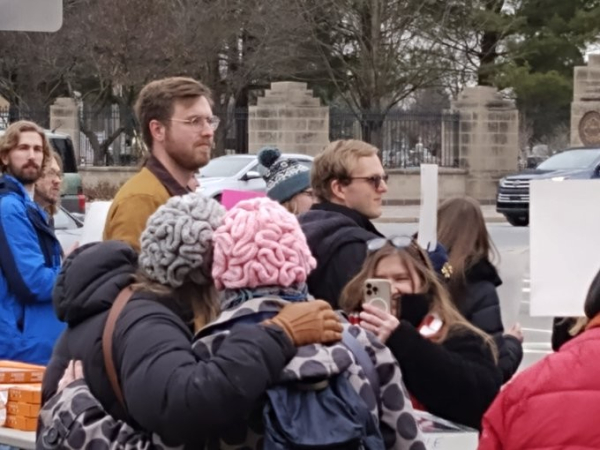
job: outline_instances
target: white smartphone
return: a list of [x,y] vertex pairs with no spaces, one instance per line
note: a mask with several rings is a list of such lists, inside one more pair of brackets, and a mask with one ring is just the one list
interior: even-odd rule
[[363,289],[364,291],[364,302],[377,307],[389,313],[391,312],[391,292],[392,290],[390,281],[386,279],[377,279],[374,278],[365,280]]

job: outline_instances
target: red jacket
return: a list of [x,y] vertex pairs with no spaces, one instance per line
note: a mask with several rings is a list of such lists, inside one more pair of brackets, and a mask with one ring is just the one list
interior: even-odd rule
[[482,437],[480,441],[479,450],[489,450],[600,449],[600,328],[591,328],[561,347],[559,351],[547,357],[519,375],[505,387],[484,416]]

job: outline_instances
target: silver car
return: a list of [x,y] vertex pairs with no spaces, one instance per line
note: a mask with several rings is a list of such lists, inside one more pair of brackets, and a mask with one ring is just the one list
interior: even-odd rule
[[[236,155],[227,155],[213,159],[204,167],[199,172],[197,176],[200,186],[198,189],[204,196],[216,199],[217,201],[221,201],[221,193],[225,190],[235,190],[265,192],[266,188],[266,184],[263,177],[268,170],[258,162],[256,155],[244,154],[238,154]],[[309,168],[312,166],[313,157],[302,154],[282,154],[282,158],[293,158],[298,160],[302,164]]]

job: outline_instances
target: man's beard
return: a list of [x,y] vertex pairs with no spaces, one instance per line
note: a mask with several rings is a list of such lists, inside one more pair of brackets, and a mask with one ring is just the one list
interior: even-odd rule
[[[205,143],[210,145],[211,149],[208,154],[206,161],[200,163],[196,161],[190,160],[190,158],[181,154],[181,153],[168,134],[165,143],[165,148],[169,156],[181,167],[187,170],[195,172],[196,171],[207,164],[210,159],[210,154],[214,143]],[[206,142],[199,141],[194,146],[198,146]]]
[[40,178],[41,174],[41,167],[36,164],[32,162],[30,162],[20,168],[16,168],[13,166],[9,165],[7,171],[10,175],[17,179],[21,184],[25,185],[29,185],[34,183]]

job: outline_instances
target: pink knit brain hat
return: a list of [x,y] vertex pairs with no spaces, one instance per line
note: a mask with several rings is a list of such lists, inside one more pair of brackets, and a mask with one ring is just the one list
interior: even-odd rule
[[288,287],[295,284],[305,282],[310,271],[316,267],[316,262],[311,253],[305,237],[295,216],[287,211],[283,206],[267,198],[256,198],[240,202],[227,212],[222,225],[218,227],[213,236],[214,246],[214,255],[212,273],[217,289],[229,289],[252,288],[263,286],[275,286]]

